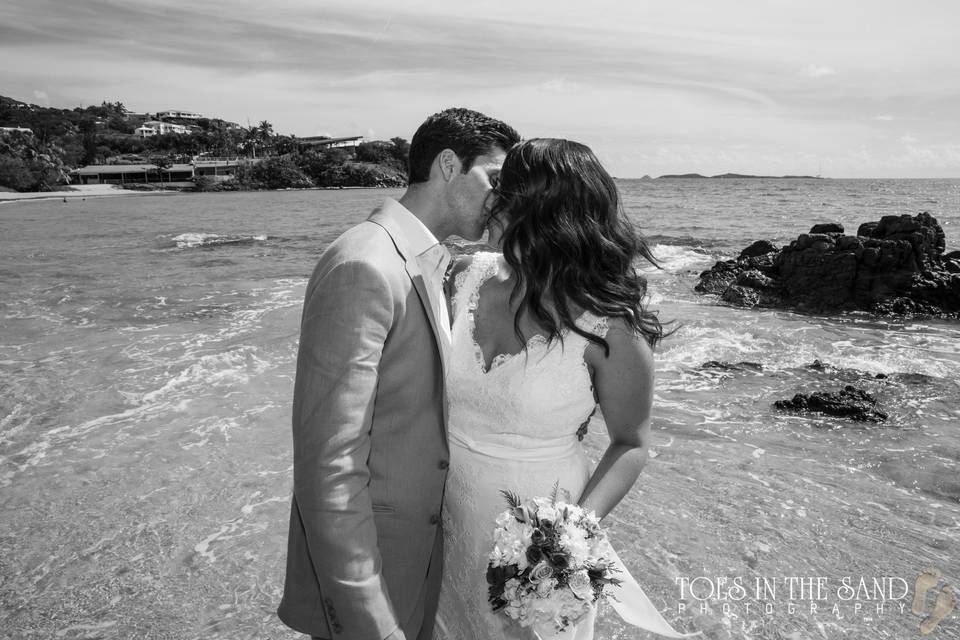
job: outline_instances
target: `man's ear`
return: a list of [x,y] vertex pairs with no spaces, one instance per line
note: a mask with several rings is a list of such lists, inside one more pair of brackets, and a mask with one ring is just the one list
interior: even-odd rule
[[461,172],[462,166],[462,162],[453,150],[448,148],[442,150],[437,156],[437,160],[438,166],[444,181],[450,181],[456,174]]

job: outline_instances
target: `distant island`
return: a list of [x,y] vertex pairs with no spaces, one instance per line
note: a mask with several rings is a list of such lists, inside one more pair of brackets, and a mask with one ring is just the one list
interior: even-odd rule
[[[687,174],[671,174],[659,176],[657,179],[822,179],[822,176],[796,175],[774,176],[764,176],[743,174],[731,173],[727,173],[711,176],[706,176],[695,173],[689,173]],[[643,179],[647,179],[646,175]]]

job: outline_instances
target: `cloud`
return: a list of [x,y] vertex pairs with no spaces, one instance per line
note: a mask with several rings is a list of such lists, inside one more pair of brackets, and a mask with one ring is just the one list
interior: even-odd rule
[[899,142],[906,144],[913,144],[919,141],[918,139],[909,134],[905,134],[899,138]]
[[573,82],[568,81],[566,78],[559,78],[550,80],[541,84],[540,89],[546,92],[557,93],[571,93],[578,92],[583,90],[583,85]]
[[[695,12],[665,3],[556,3],[539,0],[438,5],[430,0],[274,0],[268,9],[252,0],[232,0],[230,10],[194,0],[8,0],[0,26],[0,94],[65,107],[119,100],[138,111],[183,108],[239,122],[269,120],[280,133],[409,137],[425,116],[447,106],[468,106],[508,120],[523,133],[582,140],[615,161],[610,169],[618,175],[700,172],[814,173],[820,157],[835,177],[905,174],[960,175],[955,146],[937,147],[931,156],[926,140],[956,144],[960,134],[955,115],[960,109],[960,65],[953,30],[960,7],[910,12],[883,2],[868,14],[817,0],[793,8],[756,1],[724,7],[703,1]],[[901,44],[907,29],[924,34],[923,48]],[[845,154],[861,146],[872,154],[869,163]],[[642,162],[628,151],[634,147],[650,155]],[[805,19],[829,12],[829,24]]]
[[801,75],[812,78],[816,78],[833,75],[837,74],[836,70],[831,67],[825,66],[821,66],[813,64],[810,64],[800,70]]

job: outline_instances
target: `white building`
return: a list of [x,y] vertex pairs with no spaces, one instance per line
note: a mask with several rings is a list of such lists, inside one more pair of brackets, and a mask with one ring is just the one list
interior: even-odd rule
[[365,141],[363,136],[356,136],[332,138],[317,137],[307,137],[297,139],[300,143],[323,148],[355,148]]
[[135,130],[135,135],[142,138],[158,135],[162,135],[170,133],[185,134],[191,133],[191,129],[187,126],[159,121],[149,121]]
[[193,112],[176,110],[169,110],[157,113],[157,118],[169,118],[194,119],[199,119],[203,117],[201,114]]
[[158,183],[176,186],[189,186],[194,175],[194,166],[187,164],[174,164],[169,167],[161,169],[156,165],[152,164],[135,164],[131,165],[91,165],[70,171],[71,176],[76,178],[79,183],[84,184]]

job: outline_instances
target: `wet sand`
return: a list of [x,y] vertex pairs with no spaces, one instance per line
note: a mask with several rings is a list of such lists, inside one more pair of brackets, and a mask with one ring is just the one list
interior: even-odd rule
[[176,191],[152,191],[125,189],[118,185],[106,184],[97,184],[95,185],[77,185],[70,187],[70,190],[39,192],[10,192],[0,191],[0,203],[5,203],[23,201],[67,199],[69,200],[91,198],[120,196],[165,195],[177,193]]

